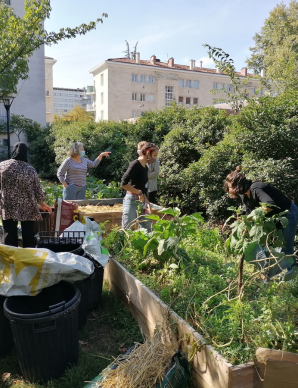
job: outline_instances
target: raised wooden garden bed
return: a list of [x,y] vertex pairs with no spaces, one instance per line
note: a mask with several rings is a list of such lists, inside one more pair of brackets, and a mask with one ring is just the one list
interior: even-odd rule
[[[81,206],[91,205],[96,206],[105,206],[105,207],[109,206],[111,208],[107,211],[103,212],[83,212],[79,210],[79,221],[83,220],[84,216],[91,217],[98,223],[102,223],[106,221],[111,221],[106,224],[106,234],[109,233],[114,226],[121,226],[122,220],[122,210],[117,209],[117,206],[114,211],[113,206],[116,204],[123,204],[123,198],[112,198],[110,199],[81,200],[71,201]],[[159,206],[151,203],[152,209],[152,214],[158,214],[157,212],[163,208]]]
[[168,325],[175,328],[174,332],[176,337],[175,339],[181,348],[186,346],[190,347],[197,348],[192,363],[193,386],[200,388],[255,388],[255,381],[258,377],[256,376],[255,367],[253,363],[234,366],[228,362],[210,345],[200,346],[206,342],[203,337],[198,333],[185,321],[174,312],[151,291],[125,269],[122,265],[112,258],[111,258],[105,270],[105,277],[108,282],[113,293],[128,306],[136,320],[145,334],[152,334],[157,326],[161,326],[166,321]]

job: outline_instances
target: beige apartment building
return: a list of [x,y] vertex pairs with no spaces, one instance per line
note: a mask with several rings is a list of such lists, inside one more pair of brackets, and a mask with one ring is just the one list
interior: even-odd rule
[[[215,95],[209,91],[213,89],[221,90],[224,88],[229,91],[231,90],[230,80],[228,76],[215,69],[204,68],[202,61],[197,68],[195,61],[191,60],[189,65],[175,64],[173,57],[166,62],[162,62],[153,54],[149,60],[141,60],[138,52],[135,59],[123,58],[114,58],[106,60],[88,72],[93,75],[93,86],[87,87],[87,94],[91,95],[92,101],[87,107],[87,111],[94,112],[95,121],[104,120],[120,120],[138,117],[142,112],[153,111],[170,105],[173,100],[188,107],[215,105],[216,99],[226,97],[223,91]],[[260,85],[258,80],[249,80],[247,87],[247,93],[251,95],[255,94],[257,89]],[[243,68],[237,75],[244,80],[248,77],[247,68]],[[261,89],[259,95],[263,93]]]
[[45,84],[46,106],[46,121],[47,125],[53,123],[54,119],[54,103],[53,82],[53,67],[57,61],[53,58],[45,56]]

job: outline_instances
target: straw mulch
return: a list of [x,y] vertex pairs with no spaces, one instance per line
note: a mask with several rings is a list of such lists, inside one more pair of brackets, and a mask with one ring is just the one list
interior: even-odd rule
[[104,371],[103,373],[104,379],[98,387],[105,388],[151,388],[160,383],[164,377],[166,372],[170,366],[172,357],[175,351],[172,345],[162,343],[160,333],[156,333],[152,339],[147,339],[144,344],[137,347],[128,355],[121,355],[112,363],[119,366],[114,370]]
[[79,212],[84,213],[97,213],[116,212],[122,212],[123,208],[122,204],[114,204],[113,206],[105,205],[102,206],[98,205],[93,205],[79,206]]

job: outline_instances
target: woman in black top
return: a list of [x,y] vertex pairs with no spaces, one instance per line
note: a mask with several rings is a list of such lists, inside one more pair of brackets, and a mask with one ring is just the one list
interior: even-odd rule
[[[127,192],[123,201],[122,227],[125,227],[138,217],[138,204],[135,202],[138,200],[151,206],[145,194],[146,190],[146,185],[148,181],[148,169],[147,164],[148,158],[155,158],[158,152],[158,147],[152,143],[146,142],[141,149],[140,156],[135,160],[129,164],[128,168],[122,177],[121,186]],[[146,222],[140,225],[149,229],[150,223]]]
[[[277,206],[278,207],[263,207],[268,212],[267,216],[271,217],[271,216],[287,210],[284,216],[288,219],[288,225],[284,228],[282,230],[285,241],[284,254],[289,255],[294,254],[294,242],[298,221],[298,210],[295,204],[284,194],[279,190],[270,184],[259,182],[253,182],[250,180],[246,179],[244,175],[240,173],[242,166],[238,166],[235,171],[231,172],[226,178],[224,189],[228,193],[230,198],[235,198],[240,197],[245,207],[246,215],[256,208],[261,206],[261,203]],[[297,264],[294,258],[293,266]]]

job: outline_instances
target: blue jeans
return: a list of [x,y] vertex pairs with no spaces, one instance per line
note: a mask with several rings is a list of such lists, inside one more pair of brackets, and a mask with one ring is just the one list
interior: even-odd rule
[[[284,253],[287,255],[293,254],[294,252],[294,241],[296,233],[298,222],[298,211],[297,206],[293,203],[292,203],[288,213],[285,214],[285,216],[288,220],[288,224],[285,229],[284,227],[282,230],[285,241]],[[294,263],[292,264],[296,264],[296,261],[294,257]]]
[[66,189],[63,185],[63,200],[84,200],[86,195],[86,185],[82,187],[78,187],[71,184],[70,183]]
[[[136,195],[127,193],[123,200],[123,204],[122,223],[122,228],[126,228],[129,224],[129,228],[133,227],[132,226],[132,221],[133,221],[139,216],[138,211],[138,206],[137,202],[140,198]],[[151,221],[143,222],[142,218],[137,219],[140,223],[140,227],[147,229],[150,233],[151,229]]]

